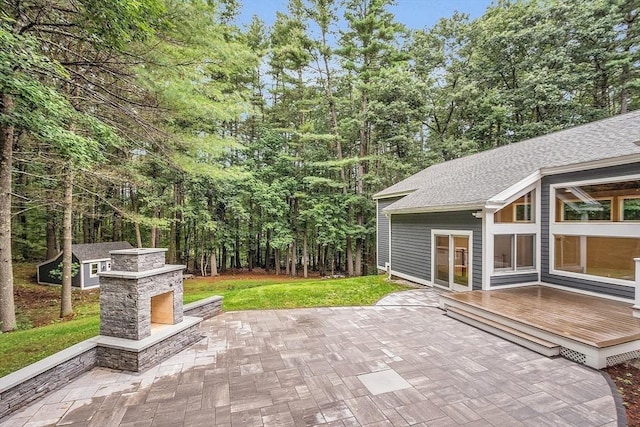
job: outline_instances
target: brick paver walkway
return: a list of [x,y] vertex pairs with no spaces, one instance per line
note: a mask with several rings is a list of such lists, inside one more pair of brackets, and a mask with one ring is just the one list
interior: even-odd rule
[[[520,426],[617,426],[616,409],[609,385],[601,373],[562,359],[549,359],[447,317],[436,307],[437,294],[429,289],[390,295],[374,307],[301,309],[293,310],[229,312],[204,322],[202,328],[204,340],[142,374],[121,373],[100,368],[91,371],[5,421],[4,426],[68,425],[73,426],[296,426],[301,425],[366,426]],[[364,384],[377,378],[387,378],[372,391]]]

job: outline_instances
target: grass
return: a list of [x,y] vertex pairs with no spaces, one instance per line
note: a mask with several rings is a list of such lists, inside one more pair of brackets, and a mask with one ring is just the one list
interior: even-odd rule
[[363,277],[331,280],[325,279],[315,279],[282,283],[275,281],[231,281],[209,282],[196,280],[185,282],[185,303],[195,301],[214,294],[223,295],[223,309],[227,311],[238,310],[295,308],[310,307],[371,305],[388,293],[406,288],[387,282],[383,276],[367,276]]
[[[371,305],[388,293],[407,288],[386,281],[383,276],[371,276],[342,279],[305,279],[266,275],[255,277],[240,277],[226,276],[215,278],[202,278],[187,280],[184,284],[184,302],[188,303],[214,295],[223,295],[223,310],[279,309],[303,307]],[[88,294],[84,291],[74,291],[74,318],[61,321],[57,318],[59,289],[35,285],[20,277],[16,282],[16,290],[28,303],[20,306],[18,297],[18,315],[24,325],[34,324],[32,319],[38,318],[37,324],[45,325],[0,335],[0,377],[4,376],[86,339],[99,335],[99,309],[96,292]],[[43,301],[33,301],[37,294]]]

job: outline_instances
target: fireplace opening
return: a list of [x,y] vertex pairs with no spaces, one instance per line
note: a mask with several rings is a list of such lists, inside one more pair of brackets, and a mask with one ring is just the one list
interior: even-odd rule
[[173,290],[162,294],[151,297],[151,334],[169,325],[174,325],[174,317]]

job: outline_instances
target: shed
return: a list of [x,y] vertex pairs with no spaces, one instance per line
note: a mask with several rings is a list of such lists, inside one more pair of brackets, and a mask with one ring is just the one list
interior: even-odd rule
[[[79,264],[79,269],[72,279],[72,285],[81,289],[96,288],[99,284],[98,272],[110,271],[111,265],[110,251],[126,249],[131,249],[132,245],[124,240],[118,242],[111,242],[76,244],[72,245],[72,257],[73,263]],[[37,282],[40,284],[57,285],[61,285],[61,279],[52,275],[51,272],[58,269],[62,262],[62,251],[56,257],[43,262],[37,265]]]

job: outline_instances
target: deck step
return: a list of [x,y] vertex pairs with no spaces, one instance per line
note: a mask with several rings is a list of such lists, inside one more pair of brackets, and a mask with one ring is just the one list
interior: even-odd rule
[[446,312],[448,316],[493,334],[543,355],[550,357],[559,355],[561,347],[560,345],[547,341],[492,320],[486,317],[472,313],[463,309],[446,305]]

